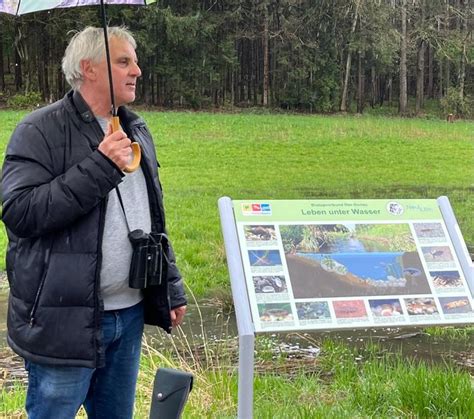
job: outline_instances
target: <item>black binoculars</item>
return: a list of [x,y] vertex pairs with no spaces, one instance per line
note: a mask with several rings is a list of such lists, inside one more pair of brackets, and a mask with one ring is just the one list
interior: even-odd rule
[[161,233],[145,233],[141,228],[130,232],[128,236],[131,243],[133,251],[129,275],[129,287],[136,289],[144,289],[150,286],[154,286],[161,285],[163,277],[167,276],[167,251],[168,243],[166,235]]

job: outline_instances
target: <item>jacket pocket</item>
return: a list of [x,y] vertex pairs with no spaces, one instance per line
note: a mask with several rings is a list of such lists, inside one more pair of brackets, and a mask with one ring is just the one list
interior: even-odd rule
[[34,302],[31,311],[30,310],[29,326],[33,328],[35,321],[35,316],[39,303],[39,302],[44,285],[48,271],[50,256],[51,252],[50,248],[46,249],[45,258],[44,271],[42,275],[41,280],[38,287],[36,292]]

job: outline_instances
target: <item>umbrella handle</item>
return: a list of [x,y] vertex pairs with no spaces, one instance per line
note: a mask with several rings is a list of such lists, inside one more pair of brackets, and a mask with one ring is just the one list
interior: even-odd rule
[[[140,146],[138,142],[132,142],[131,146],[133,159],[131,163],[124,168],[124,172],[129,173],[134,172],[140,166],[141,154],[141,150]],[[111,123],[112,125],[112,132],[115,132],[121,129],[120,124],[119,117],[114,116]]]

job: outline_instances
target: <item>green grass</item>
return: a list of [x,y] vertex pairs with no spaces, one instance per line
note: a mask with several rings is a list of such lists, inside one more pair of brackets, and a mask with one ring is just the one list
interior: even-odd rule
[[425,333],[434,338],[439,338],[451,340],[460,342],[464,341],[468,341],[473,338],[474,334],[474,326],[466,326],[461,328],[457,327],[445,327],[433,326],[425,328]]
[[[369,344],[359,349],[351,349],[343,343],[323,340],[321,356],[299,367],[289,359],[284,362],[266,361],[260,357],[258,349],[256,363],[260,370],[255,373],[254,388],[254,417],[259,418],[386,418],[445,418],[450,417],[463,418],[474,417],[474,394],[472,390],[472,379],[468,373],[448,363],[434,366],[412,360],[402,359],[400,355],[383,353],[377,345]],[[234,418],[237,410],[237,373],[229,359],[229,350],[208,345],[205,355],[197,357],[193,348],[178,349],[173,340],[170,345],[175,348],[164,353],[145,346],[141,364],[137,395],[135,418],[148,418],[151,390],[155,371],[159,365],[193,371],[195,382],[182,418]],[[0,414],[4,417],[21,417],[24,389],[16,385],[11,391],[3,391],[0,401]],[[292,363],[298,367],[289,370]],[[81,411],[78,417],[86,417]],[[176,340],[184,339],[181,334]],[[263,364],[268,367],[262,370]]]
[[[438,120],[387,118],[374,116],[339,116],[222,114],[179,112],[143,112],[157,143],[158,158],[162,166],[161,177],[164,188],[168,227],[177,255],[179,265],[193,291],[200,297],[221,289],[230,290],[217,206],[218,198],[225,195],[235,199],[332,199],[355,198],[435,198],[441,195],[448,195],[467,243],[474,247],[474,223],[472,216],[474,209],[474,123],[461,121],[451,124]],[[8,138],[23,113],[8,111],[0,111],[0,149],[3,155]],[[0,246],[5,249],[4,237]]]
[[5,418],[20,418],[23,412],[23,407],[25,403],[26,394],[24,386],[20,383],[14,383],[12,387],[6,388],[2,388],[0,391],[0,417]]
[[434,198],[446,194],[450,199],[467,242],[474,243],[474,226],[471,215],[474,208],[474,172],[472,161],[474,142],[472,123],[447,124],[439,121],[388,119],[365,117],[261,115],[257,116],[210,114],[163,113],[145,115],[157,140],[159,157],[161,164],[169,226],[182,267],[195,292],[200,296],[205,290],[228,284],[216,201],[219,197],[226,195],[236,199],[259,199],[392,198]]
[[[190,287],[199,298],[221,291],[230,292],[217,207],[218,198],[225,195],[238,199],[421,198],[449,197],[467,244],[474,245],[473,197],[474,183],[473,153],[474,149],[474,123],[461,121],[451,124],[436,120],[386,118],[374,116],[323,116],[184,113],[144,113],[157,144],[169,228],[180,266]],[[449,364],[433,366],[382,353],[375,345],[356,350],[336,342],[327,341],[322,344],[322,355],[311,364],[288,370],[292,363],[283,352],[275,358],[267,339],[259,339],[255,383],[255,418],[421,417],[474,417],[474,399],[470,375]],[[196,377],[196,384],[185,411],[184,418],[216,418],[235,417],[237,398],[236,348],[203,345],[201,356],[193,356],[197,348],[191,342],[183,356],[176,345],[165,353],[144,348],[137,399],[137,418],[147,418],[153,377],[157,365],[172,366],[192,371]],[[0,417],[22,417],[25,390],[19,385],[0,393]],[[24,112],[0,111],[0,150],[3,157],[7,141]],[[0,248],[5,250],[5,234],[0,236]],[[452,339],[464,338],[458,333],[452,333]],[[441,333],[433,328],[432,335]]]

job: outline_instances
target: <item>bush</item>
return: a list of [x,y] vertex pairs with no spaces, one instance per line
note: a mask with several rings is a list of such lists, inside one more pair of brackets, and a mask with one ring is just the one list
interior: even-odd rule
[[11,97],[7,101],[7,106],[16,109],[22,109],[27,108],[38,107],[42,101],[41,94],[38,92],[33,91],[23,94],[17,94]]
[[441,107],[445,115],[452,114],[457,117],[462,117],[469,118],[474,116],[472,111],[474,104],[472,98],[466,95],[462,99],[459,95],[459,91],[454,88],[449,88],[446,95],[440,100]]

